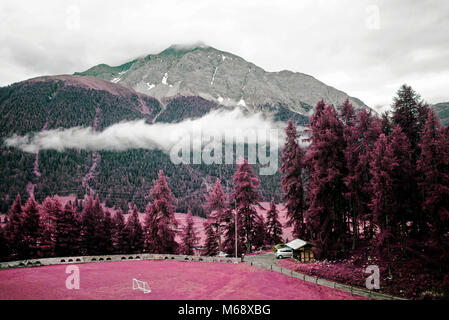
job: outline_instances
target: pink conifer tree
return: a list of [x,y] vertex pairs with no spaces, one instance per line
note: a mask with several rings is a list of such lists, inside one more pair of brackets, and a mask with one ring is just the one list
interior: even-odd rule
[[23,243],[21,247],[21,252],[20,257],[28,259],[37,258],[38,250],[38,243],[40,231],[40,219],[39,206],[32,195],[28,200],[24,208],[24,212],[22,221]]
[[434,244],[438,247],[442,247],[444,235],[448,232],[449,222],[449,131],[447,127],[441,127],[440,121],[437,116],[433,111],[429,111],[421,140],[419,145],[422,151],[420,160],[418,162],[418,170],[420,174],[419,186],[420,190],[424,197],[422,205],[422,209],[426,216],[426,220],[431,224],[431,238]]
[[115,213],[112,219],[112,232],[111,237],[112,239],[113,253],[117,254],[126,252],[123,249],[124,242],[125,236],[125,222],[122,210],[118,209]]
[[284,195],[283,199],[286,203],[287,215],[288,220],[287,225],[289,226],[293,226],[293,233],[295,237],[304,238],[306,235],[306,229],[304,221],[304,212],[306,208],[304,187],[302,174],[303,170],[303,164],[304,152],[297,141],[298,135],[296,127],[290,119],[285,130],[286,134],[286,143],[282,153],[281,161],[282,163],[280,170],[282,174],[281,184],[284,191]]
[[146,214],[145,231],[145,242],[147,251],[157,253],[176,253],[178,249],[178,245],[175,240],[177,229],[177,222],[174,215],[175,207],[173,204],[174,198],[162,170],[160,170],[154,186],[150,191],[149,198],[154,201],[147,206]]
[[386,249],[386,255],[389,268],[388,267],[390,278],[391,276],[390,256],[391,252],[390,247],[394,235],[393,230],[396,207],[394,174],[399,165],[394,153],[393,149],[389,143],[387,137],[382,133],[375,145],[372,153],[371,168],[371,173],[373,177],[371,181],[373,196],[371,204],[373,221],[380,230],[376,235],[374,245],[382,257],[383,253],[383,249]]
[[55,243],[55,255],[59,257],[78,255],[80,252],[80,232],[81,234],[80,224],[75,207],[69,203],[67,203],[61,212],[59,217],[55,221],[56,225],[55,232],[56,230]]
[[267,243],[273,245],[278,244],[282,242],[282,225],[279,221],[279,212],[273,199],[270,204],[270,208],[268,210],[266,215],[267,217],[266,227],[267,237]]
[[183,229],[182,236],[182,243],[180,247],[180,254],[187,255],[194,255],[195,251],[194,251],[199,239],[196,231],[194,227],[194,223],[191,211],[189,209],[186,220],[186,224]]
[[346,201],[344,197],[345,187],[343,180],[346,173],[346,161],[344,156],[345,144],[343,136],[343,126],[337,115],[336,110],[331,106],[326,106],[321,112],[312,116],[310,127],[310,144],[307,155],[308,167],[310,171],[309,180],[309,207],[306,213],[306,219],[315,243],[315,253],[317,257],[335,256],[346,249],[347,225],[345,221],[346,211]]
[[62,204],[57,198],[53,198],[47,197],[44,201],[41,206],[41,223],[40,244],[39,246],[40,256],[45,257],[49,257],[54,256],[55,252],[56,234],[56,224],[57,218],[61,215],[62,209]]
[[136,206],[134,205],[132,212],[128,218],[125,227],[125,237],[124,241],[125,245],[125,249],[127,253],[141,253],[143,250],[144,239],[143,234],[143,230],[139,220],[138,211]]
[[218,250],[222,252],[222,232],[223,216],[227,206],[227,200],[225,195],[223,191],[220,179],[217,180],[212,190],[206,196],[206,201],[205,208],[210,212],[209,217],[210,221],[215,229],[215,233],[217,237],[218,243]]
[[245,159],[239,165],[233,177],[234,189],[233,197],[236,202],[237,214],[242,220],[241,226],[245,241],[246,251],[250,253],[254,244],[254,240],[255,228],[259,219],[257,214],[256,207],[261,207],[259,202],[260,200],[260,196],[258,189],[260,186],[260,180],[255,174],[252,168]]
[[23,245],[23,232],[22,227],[23,209],[20,195],[18,194],[10,209],[8,213],[8,220],[5,229],[5,237],[6,237],[10,253],[12,257],[16,257],[20,254],[21,248]]

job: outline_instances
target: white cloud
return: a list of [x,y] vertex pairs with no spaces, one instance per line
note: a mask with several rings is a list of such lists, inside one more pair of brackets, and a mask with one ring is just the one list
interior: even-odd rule
[[[130,149],[147,149],[152,150],[157,149],[169,153],[171,148],[187,135],[191,136],[195,139],[202,139],[200,144],[192,144],[202,146],[209,141],[207,137],[223,137],[228,133],[234,140],[242,134],[249,131],[266,133],[270,130],[277,130],[276,139],[281,146],[284,138],[284,123],[272,121],[261,114],[244,115],[240,109],[235,109],[230,111],[216,110],[198,119],[188,119],[179,123],[169,124],[165,123],[147,124],[144,120],[121,122],[110,126],[99,132],[94,131],[92,127],[76,127],[65,129],[59,129],[47,130],[35,133],[30,133],[24,136],[13,136],[5,139],[5,145],[17,148],[25,152],[34,153],[38,150],[52,150],[63,151],[67,149],[78,149],[92,151],[108,150],[115,151],[122,151]],[[246,141],[253,144],[259,141],[250,139]]]

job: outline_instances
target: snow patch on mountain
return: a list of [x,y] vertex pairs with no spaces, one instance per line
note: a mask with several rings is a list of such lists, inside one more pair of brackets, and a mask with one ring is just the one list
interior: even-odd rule
[[217,74],[218,67],[215,67],[215,68],[211,82],[211,87],[213,85],[215,78],[216,72]]
[[167,85],[168,74],[167,71],[164,75],[164,76],[161,82],[162,84]]

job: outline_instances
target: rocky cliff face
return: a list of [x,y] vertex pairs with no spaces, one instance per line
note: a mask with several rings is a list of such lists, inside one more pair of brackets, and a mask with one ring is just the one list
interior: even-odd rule
[[319,100],[323,99],[328,103],[338,107],[347,99],[357,107],[367,107],[363,102],[323,83],[311,76],[305,74],[288,71],[274,72],[268,72],[238,56],[206,46],[199,46],[187,49],[173,46],[156,55],[151,55],[131,61],[118,67],[112,67],[105,65],[99,65],[77,75],[93,76],[132,88],[137,91],[154,97],[160,100],[177,96],[198,96],[224,106],[239,106],[250,111],[260,110],[270,106],[275,108],[282,107],[302,115],[308,115]]

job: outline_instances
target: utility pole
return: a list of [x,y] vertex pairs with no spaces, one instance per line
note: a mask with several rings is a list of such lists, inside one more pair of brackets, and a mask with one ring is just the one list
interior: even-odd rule
[[237,217],[236,201],[234,202],[235,210],[235,257],[238,258],[238,242],[237,225],[237,221],[238,215]]

